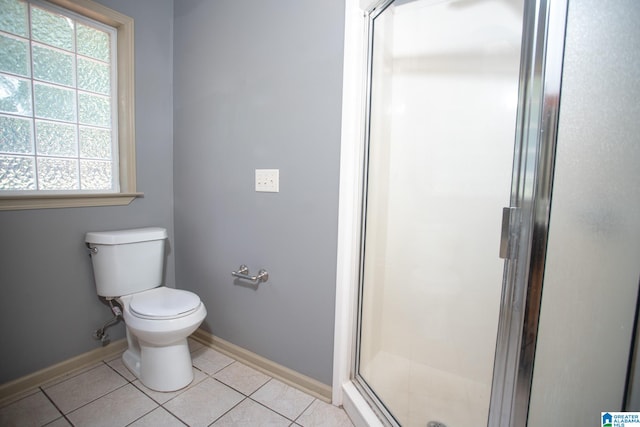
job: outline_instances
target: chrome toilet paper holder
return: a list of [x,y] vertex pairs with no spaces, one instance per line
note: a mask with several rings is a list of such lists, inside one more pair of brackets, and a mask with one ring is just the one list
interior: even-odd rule
[[255,285],[261,282],[265,282],[268,280],[269,276],[268,272],[264,269],[259,269],[257,276],[251,276],[249,272],[249,268],[243,264],[237,270],[231,272],[232,276],[253,282]]

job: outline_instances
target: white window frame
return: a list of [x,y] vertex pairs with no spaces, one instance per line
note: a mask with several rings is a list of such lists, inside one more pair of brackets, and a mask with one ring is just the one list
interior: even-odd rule
[[118,106],[117,128],[118,136],[118,160],[119,168],[119,192],[111,193],[78,191],[77,193],[53,194],[40,193],[0,194],[0,210],[11,210],[76,207],[125,205],[144,194],[136,191],[136,174],[134,78],[134,19],[90,0],[48,0],[49,3],[115,28],[117,32],[117,99],[113,100]]

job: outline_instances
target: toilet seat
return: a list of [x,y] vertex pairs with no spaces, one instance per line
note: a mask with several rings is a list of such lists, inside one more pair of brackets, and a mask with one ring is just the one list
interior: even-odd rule
[[138,318],[156,320],[174,319],[186,316],[196,311],[201,304],[200,298],[195,294],[189,291],[161,286],[150,290],[132,295],[129,303],[129,307],[131,314]]

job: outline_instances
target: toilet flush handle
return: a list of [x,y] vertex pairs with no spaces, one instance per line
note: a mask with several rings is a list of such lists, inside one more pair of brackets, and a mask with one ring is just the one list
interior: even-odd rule
[[87,248],[89,252],[89,254],[87,255],[91,256],[98,253],[98,248],[96,247],[91,247],[89,243],[86,243]]

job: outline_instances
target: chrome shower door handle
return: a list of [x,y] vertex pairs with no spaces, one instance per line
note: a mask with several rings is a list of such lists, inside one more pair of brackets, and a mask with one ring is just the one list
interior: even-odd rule
[[511,259],[513,255],[511,252],[515,244],[513,235],[512,234],[513,223],[517,220],[516,216],[518,213],[518,208],[514,207],[504,207],[502,215],[501,232],[499,255],[500,258],[505,259]]

